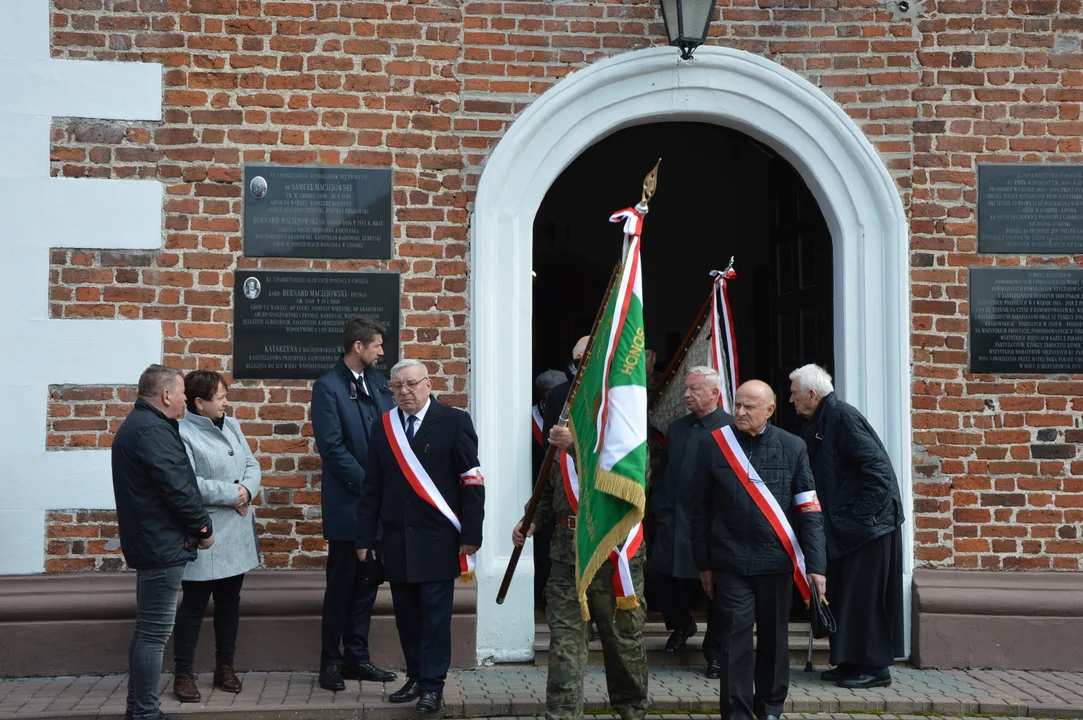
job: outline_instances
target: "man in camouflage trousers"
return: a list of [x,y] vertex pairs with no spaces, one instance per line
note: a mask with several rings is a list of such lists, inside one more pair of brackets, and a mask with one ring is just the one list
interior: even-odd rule
[[[545,720],[580,720],[583,716],[583,679],[588,657],[588,622],[583,620],[576,590],[575,512],[566,494],[559,464],[555,462],[532,523],[524,537],[520,522],[513,532],[513,541],[517,546],[555,515],[556,525],[550,548],[552,565],[545,591],[550,638]],[[624,720],[641,720],[646,716],[648,675],[643,632],[646,614],[644,606],[644,548],[642,544],[629,563],[639,607],[618,611],[613,580],[614,567],[607,562],[598,570],[587,592],[589,610],[601,639],[610,702]],[[549,433],[549,442],[560,448],[572,448],[571,432],[565,427],[556,425]]]

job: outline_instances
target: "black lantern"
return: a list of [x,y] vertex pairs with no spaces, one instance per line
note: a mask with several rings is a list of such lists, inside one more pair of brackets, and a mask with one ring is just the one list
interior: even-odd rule
[[694,49],[705,42],[713,12],[715,0],[660,0],[660,3],[670,45],[680,48],[681,58],[687,60],[691,58]]

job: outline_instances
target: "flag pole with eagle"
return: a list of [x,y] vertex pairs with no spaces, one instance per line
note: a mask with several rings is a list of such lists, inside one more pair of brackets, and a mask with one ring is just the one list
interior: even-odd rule
[[612,562],[618,609],[631,609],[639,605],[632,582],[629,562],[642,543],[647,461],[647,404],[645,342],[640,244],[644,218],[657,185],[658,164],[645,179],[641,203],[613,214],[610,221],[623,223],[624,241],[617,281],[602,314],[589,356],[585,358],[580,385],[570,407],[569,422],[576,453],[579,494],[576,531],[576,567],[577,591],[584,619],[588,619],[587,588],[604,563]]

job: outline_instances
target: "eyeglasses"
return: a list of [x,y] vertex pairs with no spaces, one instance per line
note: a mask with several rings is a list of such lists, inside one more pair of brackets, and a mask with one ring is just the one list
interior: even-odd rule
[[388,385],[393,392],[400,392],[404,389],[408,389],[412,390],[422,383],[430,378],[425,377],[417,380],[402,382],[393,382]]

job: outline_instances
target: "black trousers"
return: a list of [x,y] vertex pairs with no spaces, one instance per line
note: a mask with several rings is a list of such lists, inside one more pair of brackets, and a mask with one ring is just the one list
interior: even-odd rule
[[[719,635],[723,638],[721,652],[720,703],[722,720],[748,720],[769,715],[781,716],[788,690],[789,671],[788,623],[792,600],[792,573],[749,576],[715,571],[715,595],[718,612]],[[758,628],[757,644],[753,666],[753,624]]]
[[859,666],[863,669],[880,671],[891,665],[904,652],[901,533],[897,530],[868,542],[853,552],[835,559],[829,559],[827,567],[828,592],[832,611],[837,621],[837,632],[830,636],[832,665],[847,664]]
[[362,564],[357,557],[355,543],[351,541],[328,541],[328,553],[326,571],[326,587],[323,603],[321,666],[345,663],[351,665],[370,663],[368,640],[372,609],[382,577],[382,567],[378,560],[371,559]]
[[239,624],[239,612],[240,592],[246,575],[242,574],[232,577],[208,581],[182,581],[183,595],[176,614],[174,636],[175,673],[192,673],[195,652],[203,620],[210,598],[214,598],[213,624],[215,636],[216,665],[233,665]]
[[717,603],[706,598],[699,579],[678,578],[655,572],[649,572],[647,582],[652,587],[651,596],[663,617],[667,630],[671,632],[686,627],[694,622],[692,610],[705,601],[708,609],[708,620],[702,648],[706,662],[721,661],[721,640],[717,615]]
[[391,583],[391,588],[397,627],[406,664],[407,678],[420,680],[422,691],[442,691],[451,660],[451,626],[454,590],[454,580],[425,583]]

